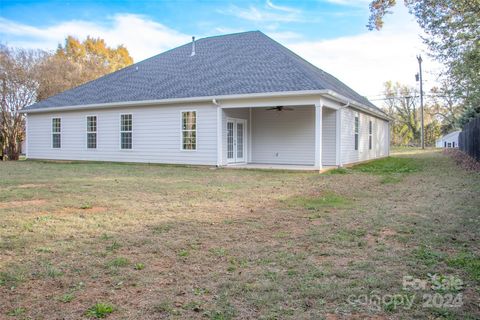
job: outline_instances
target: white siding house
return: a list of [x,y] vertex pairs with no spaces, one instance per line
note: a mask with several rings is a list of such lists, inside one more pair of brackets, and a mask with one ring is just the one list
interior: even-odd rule
[[443,136],[436,141],[436,147],[439,148],[459,148],[458,143],[459,135],[461,131],[454,131]]
[[[326,166],[337,166],[387,156],[389,152],[389,118],[368,101],[333,77],[324,83],[324,78],[332,77],[309,64],[260,32],[249,32],[197,40],[196,53],[191,56],[188,44],[40,102],[25,109],[27,117],[27,137],[26,154],[29,159],[85,160],[231,166],[254,164],[302,166],[306,169],[321,169]],[[252,54],[249,49],[252,44],[256,48],[265,47],[268,54],[264,56],[260,53]],[[221,59],[234,61],[239,63],[218,63]]]

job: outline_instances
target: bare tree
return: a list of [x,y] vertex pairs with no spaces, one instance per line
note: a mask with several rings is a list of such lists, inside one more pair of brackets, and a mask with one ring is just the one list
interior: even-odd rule
[[392,127],[393,133],[392,137],[395,144],[415,143],[420,139],[419,112],[417,109],[418,92],[413,88],[389,81],[384,84],[385,88],[384,92],[386,111],[393,120]]
[[0,48],[0,116],[2,149],[10,160],[17,160],[19,157],[21,143],[24,139],[24,132],[25,120],[21,110],[36,101],[36,93],[39,85],[37,79],[37,73],[36,71],[40,61],[44,59],[45,53],[38,50],[13,49],[2,45]]
[[464,110],[460,100],[457,96],[451,84],[446,81],[443,81],[440,87],[435,87],[431,89],[431,96],[430,101],[431,107],[427,111],[433,117],[438,119],[442,124],[442,131],[444,134],[450,132],[451,130],[458,129],[459,120]]

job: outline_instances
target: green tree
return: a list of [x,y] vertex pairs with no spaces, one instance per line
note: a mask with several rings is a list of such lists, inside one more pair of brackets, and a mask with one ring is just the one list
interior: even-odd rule
[[[452,82],[452,91],[461,101],[463,113],[458,119],[459,125],[463,124],[473,117],[480,115],[480,0],[404,0],[404,4],[415,17],[418,23],[427,35],[423,40],[428,46],[433,57],[445,65],[444,76]],[[390,14],[393,7],[397,4],[397,0],[375,0],[370,3],[371,15],[367,26],[370,30],[383,28],[385,14]]]
[[37,96],[38,100],[42,100],[58,93],[77,86],[107,74],[118,70],[132,64],[133,60],[128,51],[125,47],[120,45],[115,48],[108,47],[103,39],[97,38],[87,37],[83,42],[71,36],[67,36],[64,45],[59,45],[55,53],[49,56],[42,64],[42,77]]

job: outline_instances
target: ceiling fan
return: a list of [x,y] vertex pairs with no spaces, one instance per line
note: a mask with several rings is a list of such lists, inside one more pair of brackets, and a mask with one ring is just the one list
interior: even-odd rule
[[294,109],[282,106],[275,106],[277,107],[273,107],[266,109],[269,110],[284,111],[284,110],[287,111],[293,111]]

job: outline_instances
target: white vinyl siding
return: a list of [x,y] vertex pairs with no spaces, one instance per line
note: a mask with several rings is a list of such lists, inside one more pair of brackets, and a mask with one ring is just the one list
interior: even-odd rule
[[[341,141],[341,152],[342,164],[347,164],[381,157],[388,156],[389,152],[389,125],[387,121],[353,109],[351,108],[346,108],[341,111],[342,120],[341,121],[342,132]],[[355,150],[355,115],[359,115],[359,127],[358,150]],[[372,148],[369,150],[369,121],[372,121]]]
[[[62,149],[51,149],[51,118],[59,117],[60,114],[45,113],[28,115],[28,126],[29,158],[36,159],[94,160],[105,161],[167,163],[215,165],[217,161],[216,154],[217,150],[216,137],[217,132],[216,121],[216,107],[210,104],[187,104],[176,106],[162,106],[101,109],[95,110],[98,128],[97,137],[97,149],[93,152],[86,152],[85,143],[85,120],[87,116],[91,115],[92,111],[73,111],[61,113],[62,123]],[[197,152],[185,152],[181,150],[180,145],[182,135],[180,113],[185,110],[190,110],[194,108],[197,112]],[[132,114],[133,118],[132,135],[134,152],[127,152],[120,148],[120,114]]]
[[336,111],[327,107],[323,107],[322,118],[322,165],[330,166],[336,164]]
[[313,107],[291,107],[292,110],[277,111],[264,108],[252,108],[252,133],[251,162],[256,163],[286,164],[309,165],[314,165],[315,159],[315,108]]
[[[245,125],[246,135],[245,161],[252,163],[315,165],[315,108],[311,106],[291,106],[292,111],[283,111],[269,110],[265,107],[259,107],[217,110],[217,106],[210,103],[185,103],[181,105],[169,106],[127,107],[106,109],[28,114],[27,140],[28,144],[28,157],[34,159],[85,160],[187,164],[202,164],[207,165],[226,164],[226,117],[248,120]],[[336,124],[340,122],[341,138],[340,156],[342,165],[389,155],[389,127],[388,122],[348,107],[341,110],[339,122],[334,122],[336,113],[324,106],[322,129],[322,159],[324,165],[334,164],[337,145],[337,137],[333,135]],[[186,152],[182,150],[182,112],[196,110],[196,152]],[[131,133],[133,152],[121,149],[121,114],[132,114],[132,124]],[[86,118],[93,113],[96,117],[97,148],[93,151],[86,151]],[[61,118],[59,136],[61,148],[52,148],[53,136],[53,118]],[[354,150],[354,117],[359,114],[359,150]],[[369,150],[369,121],[372,121],[372,148]],[[217,163],[217,155],[220,149],[220,159]],[[217,137],[221,138],[222,142],[217,144]]]

